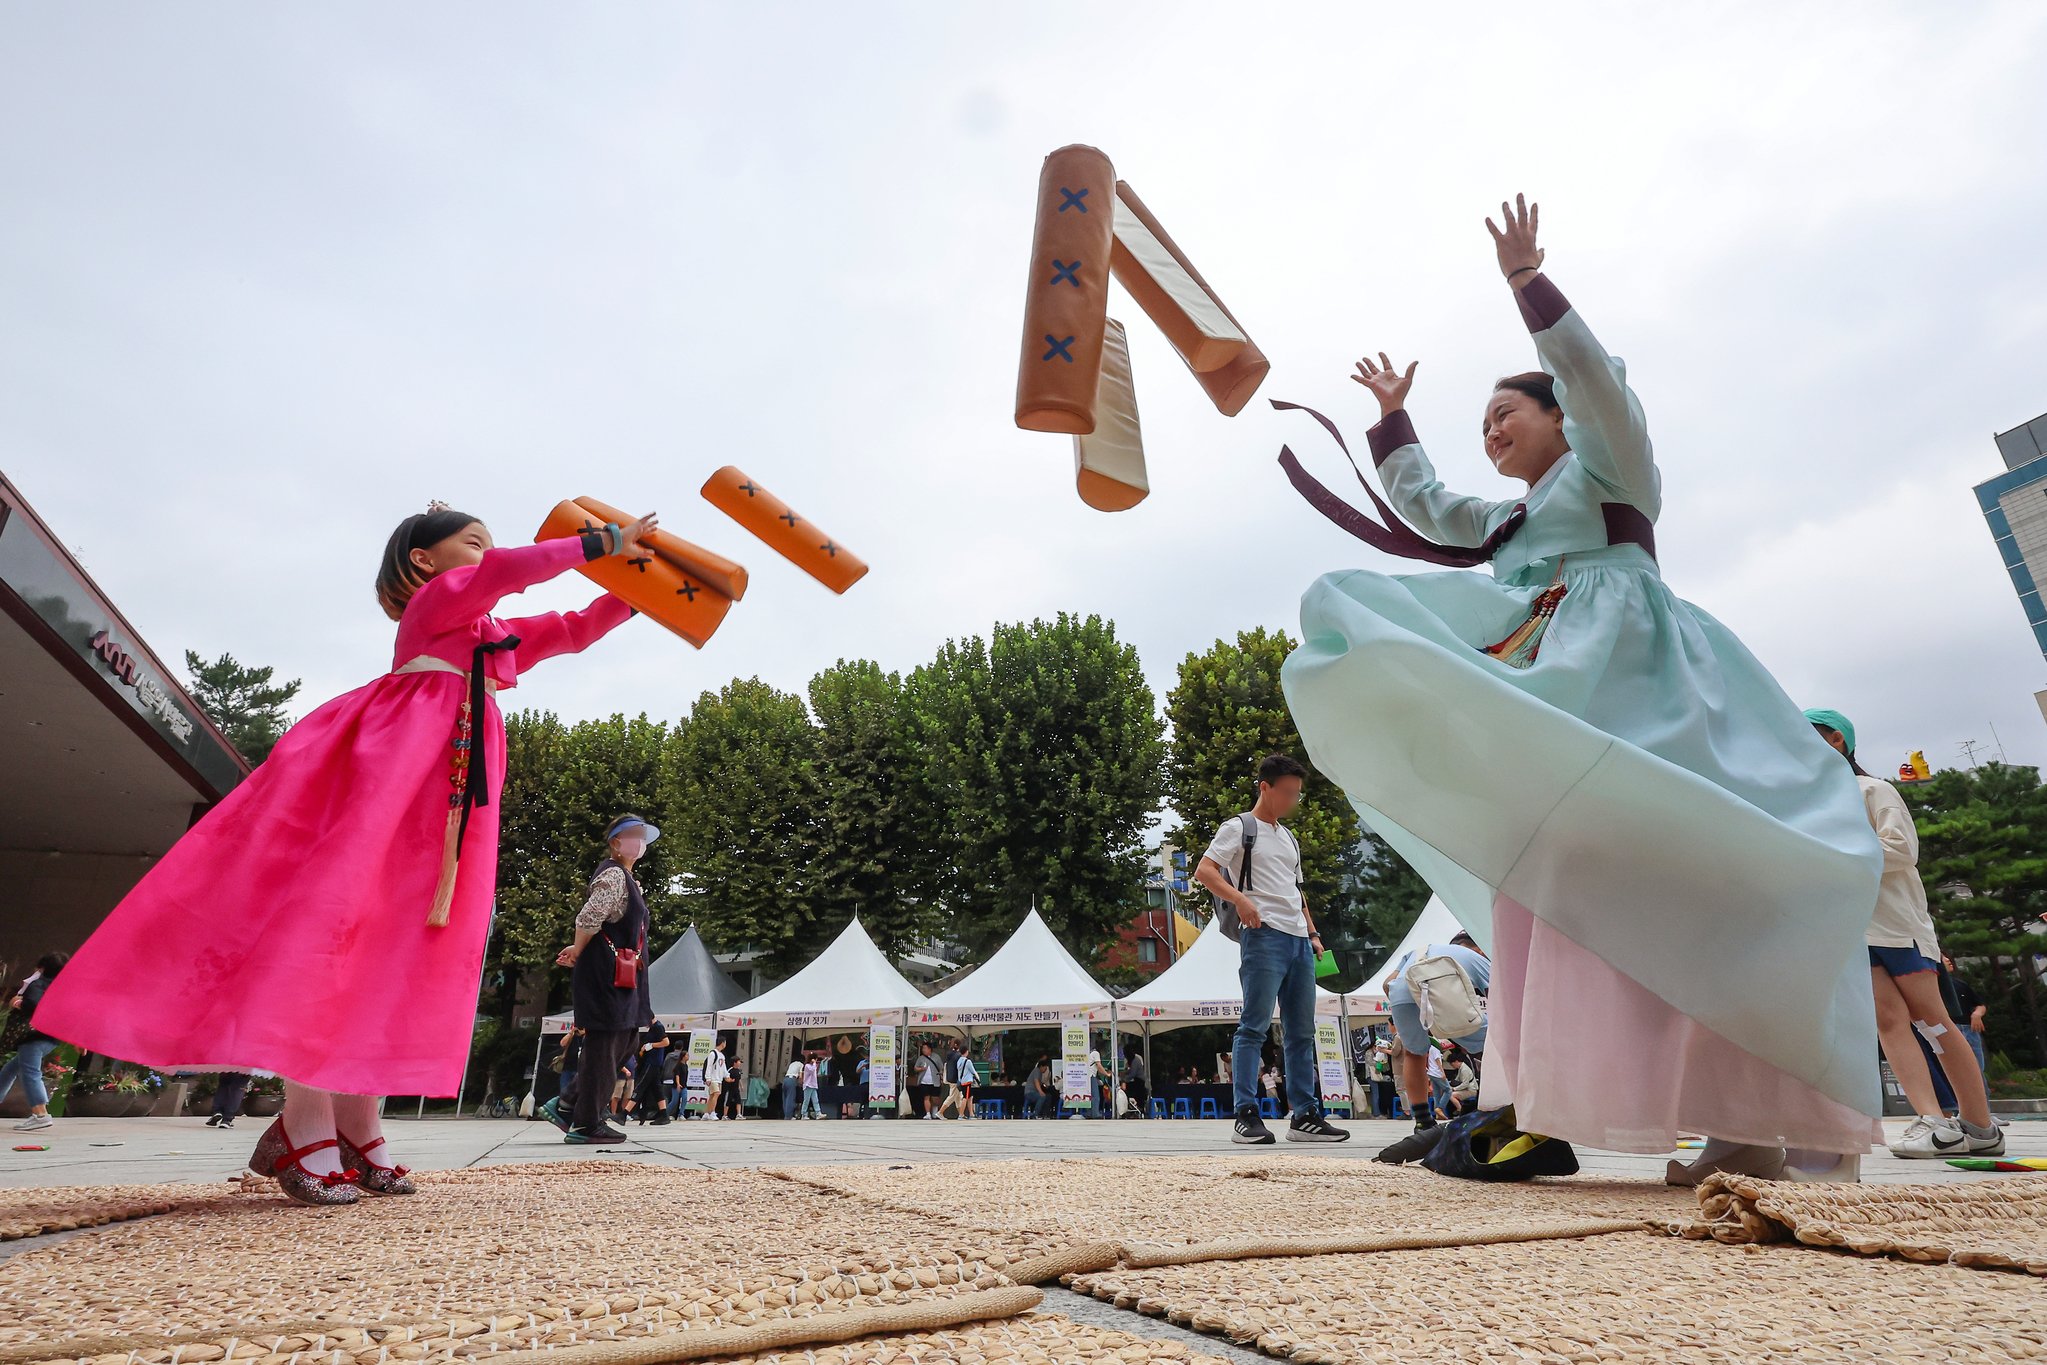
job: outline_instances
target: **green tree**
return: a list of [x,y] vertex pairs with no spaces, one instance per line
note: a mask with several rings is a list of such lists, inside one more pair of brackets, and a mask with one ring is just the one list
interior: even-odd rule
[[907,687],[934,794],[949,828],[939,871],[955,936],[978,952],[1002,942],[1035,900],[1048,925],[1080,956],[1092,959],[1141,904],[1142,837],[1161,797],[1162,728],[1134,648],[1117,641],[1112,623],[1061,612],[1055,621],[995,626],[990,638],[948,642],[933,661],[911,674]]
[[2047,950],[2047,941],[2028,927],[2047,916],[2047,793],[2035,768],[1992,763],[1973,770],[1947,770],[1901,789],[1913,813],[1920,840],[1919,867],[1942,946],[1956,960],[1988,1006],[1986,1045],[2024,1067],[2047,1065],[2047,1004],[2040,977],[2040,955]]
[[732,950],[751,944],[766,951],[772,968],[785,971],[801,965],[826,945],[818,930],[818,832],[817,735],[801,697],[778,691],[757,679],[734,680],[718,693],[703,693],[666,752],[663,787],[675,853],[684,872],[677,886],[679,912],[696,923],[713,950]]
[[883,952],[896,959],[942,929],[943,910],[935,884],[935,854],[943,838],[938,807],[930,792],[902,679],[870,661],[842,661],[812,679],[808,691],[817,729],[818,849],[811,867],[814,893],[806,907],[814,917],[800,929],[809,942],[822,943],[857,913]]
[[291,722],[285,706],[299,693],[301,680],[273,684],[274,668],[245,666],[227,653],[208,663],[195,652],[187,649],[184,656],[193,698],[229,741],[252,766],[264,761]]
[[[1267,754],[1282,753],[1310,761],[1283,694],[1280,668],[1296,644],[1285,631],[1240,631],[1234,642],[1218,640],[1207,652],[1185,656],[1165,710],[1172,734],[1166,767],[1167,793],[1178,822],[1167,838],[1186,849],[1192,865],[1223,821],[1250,808],[1256,797],[1256,768]],[[1364,958],[1394,942],[1413,923],[1427,897],[1427,886],[1392,850],[1360,827],[1356,812],[1341,790],[1311,764],[1300,807],[1287,824],[1300,842],[1306,895],[1327,942],[1350,972],[1369,970]]]

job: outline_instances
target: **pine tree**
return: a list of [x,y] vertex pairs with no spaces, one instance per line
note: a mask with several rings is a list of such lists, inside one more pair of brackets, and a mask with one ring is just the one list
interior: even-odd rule
[[213,723],[252,767],[264,761],[291,722],[285,706],[299,693],[301,680],[273,685],[274,668],[244,666],[228,653],[208,663],[195,652],[187,649],[185,657],[192,696]]

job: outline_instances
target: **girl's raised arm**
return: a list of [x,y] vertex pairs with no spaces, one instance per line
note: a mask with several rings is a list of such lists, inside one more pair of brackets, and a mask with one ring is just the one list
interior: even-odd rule
[[613,534],[607,527],[576,537],[548,540],[525,546],[496,548],[486,551],[478,564],[443,571],[421,587],[404,610],[413,627],[437,634],[455,630],[480,617],[489,614],[499,601],[603,555],[631,552],[639,538],[657,527],[657,518],[652,513]]

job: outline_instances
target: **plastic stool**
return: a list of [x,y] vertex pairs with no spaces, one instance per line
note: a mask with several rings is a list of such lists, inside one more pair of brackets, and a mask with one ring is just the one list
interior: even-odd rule
[[1200,1116],[1205,1119],[1217,1119],[1221,1116],[1217,1102],[1213,1097],[1203,1097],[1200,1102]]
[[1190,1099],[1183,1097],[1175,1099],[1172,1103],[1172,1117],[1176,1119],[1191,1119],[1193,1115]]

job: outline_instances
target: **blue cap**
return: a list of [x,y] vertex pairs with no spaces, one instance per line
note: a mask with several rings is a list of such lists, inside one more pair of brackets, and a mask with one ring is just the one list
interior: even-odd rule
[[637,830],[643,833],[646,841],[650,845],[660,837],[660,829],[635,815],[627,815],[619,818],[608,828],[604,836],[607,843],[623,834]]

